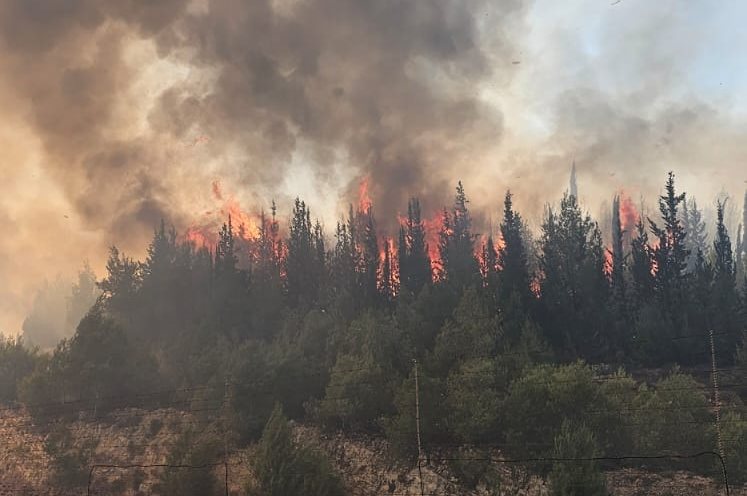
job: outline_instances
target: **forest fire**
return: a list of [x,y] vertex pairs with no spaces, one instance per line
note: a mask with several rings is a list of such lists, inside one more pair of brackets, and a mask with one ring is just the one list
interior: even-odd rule
[[619,210],[620,220],[623,232],[627,233],[631,233],[634,229],[640,218],[640,215],[635,205],[630,197],[621,192],[620,195],[620,205]]
[[444,225],[443,212],[438,212],[430,218],[423,219],[423,223],[425,228],[428,254],[430,259],[433,275],[436,276],[441,265],[440,252],[439,253],[440,233],[442,232]]
[[218,241],[218,234],[221,226],[230,218],[234,234],[239,238],[245,241],[255,239],[259,232],[259,219],[254,215],[244,210],[234,195],[225,193],[219,180],[212,181],[211,189],[213,198],[216,203],[215,207],[204,212],[205,218],[187,228],[184,236],[186,240],[191,242],[197,247],[213,248]]
[[372,207],[372,201],[369,192],[369,177],[365,176],[359,184],[358,193],[358,211],[364,213],[368,212]]
[[603,269],[605,274],[608,279],[612,278],[613,267],[614,263],[614,255],[612,249],[608,247],[604,247],[604,264]]

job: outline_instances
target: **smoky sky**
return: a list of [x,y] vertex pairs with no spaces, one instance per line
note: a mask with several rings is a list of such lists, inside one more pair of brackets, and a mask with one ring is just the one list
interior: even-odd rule
[[[282,4],[265,0],[225,0],[193,5],[177,0],[163,2],[78,0],[66,2],[8,0],[2,3],[0,28],[11,84],[28,109],[28,118],[46,151],[45,165],[61,183],[85,223],[114,231],[121,238],[130,231],[152,226],[161,216],[179,224],[183,213],[175,209],[168,190],[179,187],[172,183],[169,170],[180,165],[167,162],[159,150],[159,144],[187,140],[196,129],[210,138],[210,149],[219,155],[221,148],[236,146],[242,152],[230,162],[238,188],[260,187],[271,192],[283,179],[300,139],[306,143],[304,160],[320,178],[333,174],[334,153],[343,151],[347,163],[369,176],[379,203],[389,206],[381,213],[392,215],[409,195],[445,194],[440,171],[459,160],[459,149],[484,147],[487,141],[501,138],[502,124],[500,112],[480,104],[469,87],[445,88],[438,94],[429,81],[437,72],[446,81],[480,81],[493,72],[479,40],[475,13],[492,15],[499,30],[501,20],[522,9],[520,2],[507,2],[488,8],[487,2],[454,2],[443,0],[426,2],[325,0]],[[206,91],[198,91],[190,79],[166,87],[147,112],[148,132],[126,137],[116,129],[129,117],[120,100],[140,70],[124,61],[126,46],[134,39],[152,40],[158,56],[209,74],[212,80]]]
[[[686,8],[671,0],[648,5],[632,0],[616,3],[580,0],[563,7],[546,0],[378,1],[348,0],[0,0],[0,104],[5,111],[0,127],[0,171],[8,179],[0,187],[0,220],[11,229],[0,245],[0,277],[9,282],[0,294],[0,315],[30,302],[29,288],[60,270],[68,274],[88,256],[99,271],[108,244],[141,254],[150,232],[162,218],[183,230],[215,207],[211,184],[217,180],[249,210],[257,211],[276,198],[284,216],[294,195],[306,198],[329,228],[355,197],[359,181],[367,177],[376,215],[382,225],[393,224],[410,196],[419,196],[427,212],[435,212],[450,199],[457,179],[463,179],[482,230],[498,215],[504,190],[510,186],[521,209],[534,218],[565,190],[571,161],[578,163],[580,197],[593,209],[620,189],[654,198],[668,170],[675,170],[689,189],[698,189],[706,205],[724,185],[741,185],[747,147],[744,143],[745,119],[729,112],[729,104],[703,95],[691,66],[702,56],[697,47],[719,30],[718,19],[705,26],[699,0]],[[35,263],[33,271],[12,260],[20,250]],[[0,327],[17,327],[17,316]]]

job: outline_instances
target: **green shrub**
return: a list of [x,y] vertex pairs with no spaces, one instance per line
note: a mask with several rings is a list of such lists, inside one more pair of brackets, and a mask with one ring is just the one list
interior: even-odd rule
[[[691,377],[677,371],[658,382],[654,388],[642,388],[635,398],[633,412],[634,436],[633,440],[636,452],[649,455],[663,453],[686,454],[713,450],[716,445],[713,415],[708,401],[699,384]],[[702,460],[693,460],[678,462],[674,460],[661,463],[667,466],[685,466],[694,470],[698,469],[702,470],[703,465]]]
[[100,308],[94,307],[81,321],[74,336],[60,342],[50,358],[39,362],[34,372],[23,381],[20,390],[20,397],[25,402],[31,404],[68,401],[83,398],[90,400],[90,406],[100,412],[123,406],[119,398],[144,391],[152,384],[157,374],[155,361],[146,353],[134,347],[118,324],[103,313]]
[[157,485],[157,492],[163,496],[217,496],[223,494],[223,487],[216,475],[216,469],[214,464],[219,463],[223,460],[223,444],[219,438],[212,433],[199,432],[189,427],[180,436],[169,453],[166,464],[171,465],[186,465],[195,468],[164,468]]
[[157,436],[160,431],[162,430],[163,426],[163,422],[159,417],[151,419],[148,427],[149,435],[153,437]]
[[76,443],[71,431],[66,424],[59,424],[54,426],[45,439],[44,444],[45,452],[49,455],[51,463],[51,479],[57,486],[67,489],[79,489],[86,485],[88,478],[90,462],[98,441],[87,437],[83,443]]
[[603,400],[600,410],[589,416],[589,424],[593,422],[595,434],[602,453],[632,453],[634,449],[633,442],[634,433],[637,428],[633,414],[636,394],[638,390],[636,383],[631,377],[620,370],[600,383],[599,387]]
[[273,393],[275,377],[275,365],[271,360],[267,346],[251,342],[247,342],[238,348],[231,357],[232,378],[235,383],[231,388],[231,405],[233,412],[233,422],[238,438],[239,444],[244,444],[260,437],[262,429],[270,415],[274,404]]
[[[740,484],[747,481],[747,419],[743,418],[738,412],[728,412],[723,416],[721,424],[723,448],[724,448],[724,456],[728,474],[730,481]],[[722,469],[720,463],[717,466],[717,473],[720,473]]]
[[371,429],[379,425],[378,421],[382,416],[393,413],[391,380],[387,377],[383,369],[376,365],[371,358],[352,355],[341,355],[332,369],[330,382],[327,386],[325,397],[321,402],[320,415],[324,421],[335,426],[358,429]]
[[257,479],[248,485],[247,491],[250,496],[341,496],[345,494],[342,484],[325,457],[309,448],[297,445],[292,439],[290,427],[278,404],[273,411],[264,429],[253,468]]
[[499,409],[499,398],[496,389],[496,365],[494,360],[486,358],[477,358],[466,361],[452,371],[447,380],[447,405],[449,426],[454,434],[462,441],[468,443],[474,443],[495,437],[497,428]]
[[483,481],[491,468],[489,453],[487,450],[463,447],[455,451],[454,456],[448,459],[448,465],[451,472],[463,485],[470,489],[475,489],[479,483]]
[[[415,380],[412,373],[408,378],[404,380],[396,390],[394,400],[396,413],[384,420],[384,425],[386,436],[391,448],[396,455],[405,459],[414,460],[417,455],[416,419],[415,398]],[[442,441],[448,438],[449,432],[446,425],[447,413],[446,406],[444,402],[445,392],[445,385],[443,381],[430,377],[420,369],[419,376],[419,392],[421,439],[423,446],[428,446]]]
[[18,399],[18,389],[21,381],[32,373],[40,359],[36,349],[26,347],[21,338],[4,337],[0,334],[0,403],[11,402]]
[[[573,461],[556,461],[549,476],[550,492],[552,496],[607,496],[605,477],[595,461],[583,460]],[[586,459],[598,456],[598,449],[594,435],[586,426],[565,420],[554,440],[553,458],[560,459]]]
[[593,379],[593,373],[589,367],[579,362],[574,364],[562,366],[539,365],[529,369],[525,375],[512,383],[502,408],[507,440],[518,456],[531,456],[546,455],[549,451],[548,443],[560,429],[563,420],[567,419],[576,423],[581,423],[589,417],[588,411],[598,411],[605,408],[605,400],[598,386]]

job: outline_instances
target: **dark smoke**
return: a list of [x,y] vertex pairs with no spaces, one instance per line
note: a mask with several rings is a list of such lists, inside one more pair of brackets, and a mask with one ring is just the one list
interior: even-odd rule
[[[292,157],[303,149],[303,160],[322,181],[333,179],[336,156],[356,172],[348,190],[352,198],[359,177],[369,176],[379,215],[385,219],[403,208],[409,195],[432,197],[434,209],[448,196],[466,151],[480,150],[501,137],[502,116],[481,103],[471,86],[494,74],[478,36],[477,16],[490,16],[496,38],[501,34],[501,23],[520,12],[521,2],[439,1],[426,2],[328,0],[284,3],[265,0],[229,0],[190,5],[180,0],[159,2],[86,0],[55,2],[43,0],[4,0],[0,5],[0,37],[4,45],[3,66],[27,111],[31,123],[47,154],[46,163],[88,226],[110,232],[113,242],[139,235],[164,217],[176,223],[186,222],[172,197],[180,185],[169,176],[174,167],[161,149],[163,143],[184,142],[198,129],[210,138],[210,151],[220,155],[227,146],[240,151],[220,163],[240,184],[233,187],[272,193],[285,178]],[[160,57],[211,75],[207,90],[197,91],[191,77],[167,87],[148,114],[149,132],[126,138],[115,132],[132,115],[121,101],[141,69],[126,62],[128,42],[151,38]],[[509,56],[510,44],[490,44],[490,57]]]

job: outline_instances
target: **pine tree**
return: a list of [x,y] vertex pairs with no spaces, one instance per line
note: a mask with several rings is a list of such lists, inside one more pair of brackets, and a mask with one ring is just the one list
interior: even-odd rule
[[154,236],[147,250],[147,255],[146,260],[143,266],[143,276],[152,280],[164,277],[171,269],[176,257],[176,232],[173,227],[167,231],[165,226],[165,222],[162,218],[159,228],[154,231]]
[[714,260],[713,265],[713,287],[709,296],[712,302],[712,315],[709,323],[718,335],[718,340],[724,349],[734,349],[738,342],[738,335],[741,328],[739,316],[740,299],[736,283],[736,266],[731,242],[728,231],[724,223],[724,214],[725,202],[717,201],[717,222],[716,237],[713,243]]
[[142,265],[138,262],[122,253],[115,246],[111,246],[106,266],[107,275],[99,284],[102,294],[103,301],[109,311],[114,315],[126,321],[131,322],[131,317],[136,311],[136,301],[142,282]]
[[483,277],[484,285],[488,292],[493,298],[497,298],[499,288],[498,277],[499,271],[498,256],[498,252],[495,247],[492,235],[489,236],[482,249],[481,264],[480,269]]
[[623,301],[625,297],[624,265],[625,258],[623,248],[623,230],[620,217],[620,198],[618,194],[613,200],[612,219],[612,243],[611,256],[612,260],[610,274],[611,282],[616,301]]
[[698,208],[696,200],[692,198],[683,202],[682,215],[683,223],[682,227],[685,232],[685,245],[689,252],[687,259],[687,271],[692,272],[695,268],[699,256],[705,256],[707,248],[707,231],[706,226],[702,218],[702,212]]
[[291,430],[287,419],[283,414],[280,406],[276,406],[265,426],[257,452],[257,459],[255,464],[256,482],[248,487],[248,494],[259,496],[283,496],[296,495],[319,496],[342,496],[344,492],[342,485],[327,461],[314,451],[297,445],[293,440]]
[[359,233],[360,237],[357,244],[360,248],[359,255],[360,259],[358,269],[359,287],[361,296],[364,304],[369,305],[373,304],[378,298],[378,285],[379,251],[378,240],[375,222],[371,206],[369,206],[365,212],[358,212]]
[[653,262],[652,250],[649,245],[648,234],[641,218],[636,224],[636,234],[631,243],[631,264],[630,269],[636,301],[639,304],[649,301],[653,295],[654,289]]
[[232,277],[237,271],[238,260],[236,246],[236,241],[234,236],[231,216],[229,215],[227,223],[223,224],[219,233],[219,239],[216,246],[215,259],[215,271],[217,277]]
[[[679,217],[679,210],[685,199],[685,194],[675,194],[674,172],[670,172],[665,187],[666,193],[659,198],[659,207],[661,218],[661,226],[649,218],[649,224],[652,232],[658,239],[658,244],[653,250],[653,259],[655,266],[654,285],[656,293],[668,315],[676,320],[681,320],[685,300],[687,260],[690,253],[685,244],[686,235]],[[691,224],[696,225],[696,219],[693,215],[694,209],[691,213]]]
[[727,229],[724,223],[724,212],[725,202],[717,201],[717,225],[716,238],[713,242],[715,259],[714,266],[716,280],[723,280],[728,284],[733,285],[735,281],[735,266],[731,242]]
[[[573,462],[558,461],[554,465],[549,477],[552,496],[604,496],[608,494],[604,475],[596,462],[590,460]],[[592,432],[584,425],[573,425],[568,421],[563,421],[560,432],[555,436],[553,456],[558,459],[588,459],[598,455],[598,449],[596,440]]]
[[267,218],[264,210],[261,211],[260,218],[259,233],[257,243],[256,259],[257,273],[259,277],[271,284],[279,283],[283,251],[283,243],[280,237],[276,206],[273,200],[271,207],[271,217]]
[[607,302],[608,286],[604,271],[604,250],[599,229],[589,216],[582,214],[575,196],[564,195],[558,214],[549,209],[542,227],[539,266],[542,276],[540,285],[543,327],[548,334],[548,340],[564,347],[569,356],[583,356],[590,357],[592,352],[598,354],[608,346],[607,327],[604,321],[604,310]]
[[78,273],[78,281],[73,284],[67,307],[66,324],[68,330],[68,334],[72,334],[80,321],[95,303],[98,297],[99,293],[96,282],[96,277],[88,261],[85,261],[83,267]]
[[318,218],[314,225],[312,235],[313,255],[312,276],[317,286],[317,294],[321,294],[323,289],[326,288],[329,279],[328,268],[328,261],[323,228]]
[[572,166],[570,178],[569,189],[568,195],[574,197],[578,199],[578,189],[577,185],[576,168],[575,161],[574,159]]
[[738,228],[735,255],[736,270],[737,274],[736,277],[738,286],[741,286],[745,297],[747,300],[747,191],[745,191],[743,205],[742,220]]
[[323,238],[320,224],[313,225],[310,216],[310,211],[304,202],[296,198],[294,205],[287,244],[287,254],[285,262],[286,289],[289,300],[293,305],[312,305],[317,302],[324,268],[320,252],[323,248]]
[[467,206],[468,202],[461,180],[457,185],[454,206],[451,213],[444,211],[443,224],[439,235],[440,239],[439,249],[441,260],[441,279],[456,288],[463,288],[479,284],[479,267],[474,248],[475,236],[472,232],[472,220]]
[[617,194],[613,199],[612,222],[612,247],[608,252],[611,258],[610,273],[609,273],[611,288],[610,312],[613,321],[614,329],[612,340],[613,346],[617,351],[618,358],[622,360],[629,343],[632,321],[629,310],[629,303],[626,285],[625,272],[626,259],[623,244],[624,231],[622,225],[620,215],[620,198]]
[[396,259],[393,251],[392,242],[389,238],[384,237],[382,241],[383,247],[383,259],[381,264],[381,268],[379,280],[379,291],[385,304],[390,305],[393,303],[398,293],[398,281],[399,277],[396,265]]
[[498,258],[497,263],[500,268],[498,289],[499,293],[499,300],[505,304],[515,294],[526,310],[531,297],[530,288],[530,278],[528,266],[528,257],[523,236],[525,228],[524,222],[520,214],[514,211],[511,192],[507,191],[504,200],[504,206],[503,219],[500,225],[500,230],[502,242],[498,250]]
[[408,202],[408,211],[407,218],[401,227],[398,248],[398,258],[400,269],[400,281],[403,288],[412,294],[418,294],[425,284],[431,284],[431,263],[428,251],[425,228],[421,215],[421,208],[418,198],[411,198]]
[[397,260],[399,280],[400,286],[402,291],[412,292],[410,285],[410,269],[409,249],[405,227],[404,225],[400,224],[398,233],[397,250],[396,256]]
[[235,234],[231,216],[229,215],[227,222],[222,225],[215,251],[213,267],[214,271],[212,294],[212,309],[211,313],[214,327],[223,335],[234,341],[245,338],[251,328],[250,307],[248,303],[250,287],[248,271],[238,268],[239,260]]
[[353,299],[356,294],[356,254],[354,246],[354,241],[348,229],[348,224],[341,221],[337,223],[335,236],[336,240],[335,247],[332,256],[332,266],[333,290],[335,294],[335,298],[340,309],[350,309],[353,304]]
[[269,219],[264,211],[261,212],[257,239],[254,244],[250,294],[250,305],[252,309],[252,331],[254,335],[268,337],[274,329],[279,328],[283,315],[283,287],[282,270],[284,246],[279,231],[275,201],[271,206],[271,214]]

